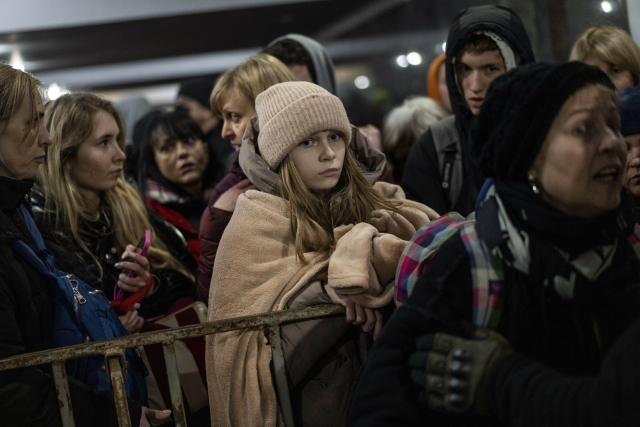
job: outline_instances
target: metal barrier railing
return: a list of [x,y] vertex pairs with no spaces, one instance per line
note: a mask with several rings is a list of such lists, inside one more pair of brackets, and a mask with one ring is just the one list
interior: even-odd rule
[[126,360],[124,354],[125,349],[154,344],[163,344],[164,354],[172,403],[172,413],[176,427],[187,427],[174,344],[176,340],[216,334],[241,329],[259,327],[265,327],[268,331],[267,335],[272,348],[274,371],[280,406],[287,427],[293,427],[293,415],[281,342],[280,326],[284,324],[337,315],[344,314],[344,307],[328,304],[303,308],[271,312],[257,315],[234,318],[165,330],[144,333],[108,340],[36,352],[0,359],[0,371],[50,363],[52,367],[63,427],[75,427],[73,412],[65,365],[66,360],[89,355],[104,354],[107,377],[112,385],[118,418],[120,427],[131,427],[122,370]]

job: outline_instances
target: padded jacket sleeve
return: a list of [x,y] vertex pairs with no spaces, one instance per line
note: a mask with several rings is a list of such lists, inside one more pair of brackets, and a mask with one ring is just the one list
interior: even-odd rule
[[640,369],[638,365],[638,356],[640,352],[640,321],[636,321],[615,343],[607,353],[597,377],[573,377],[562,374],[523,355],[515,354],[498,361],[489,374],[484,391],[486,409],[495,415],[507,425],[516,425],[524,427],[551,426],[569,426],[582,427],[613,426],[624,427],[637,425],[640,418]]
[[401,186],[405,192],[408,199],[417,201],[430,207],[435,210],[438,214],[442,215],[450,211],[442,187],[442,180],[439,169],[437,155],[431,130],[427,130],[413,146],[410,151],[403,174]]
[[209,291],[213,269],[218,247],[224,231],[229,223],[234,212],[225,211],[214,207],[211,202],[203,214],[201,221],[200,236],[201,250],[200,263],[197,272],[197,294],[199,299],[207,304],[209,299]]

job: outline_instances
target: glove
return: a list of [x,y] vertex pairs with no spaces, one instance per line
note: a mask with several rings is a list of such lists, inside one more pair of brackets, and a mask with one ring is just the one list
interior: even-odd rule
[[421,395],[431,409],[443,412],[471,412],[485,415],[483,394],[485,378],[496,361],[513,352],[509,343],[502,335],[484,328],[474,327],[468,339],[442,333],[424,335],[416,339],[416,350],[410,357],[411,379],[424,390]]

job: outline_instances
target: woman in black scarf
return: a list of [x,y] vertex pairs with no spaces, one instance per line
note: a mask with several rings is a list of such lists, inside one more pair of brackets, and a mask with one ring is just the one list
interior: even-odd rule
[[[421,376],[422,388],[412,381],[409,361],[419,337],[437,332],[462,333],[470,322],[497,330],[511,342],[514,349],[567,375],[596,375],[608,349],[640,313],[640,261],[628,239],[635,221],[630,197],[622,189],[626,150],[621,130],[615,89],[605,73],[578,62],[560,65],[538,63],[514,69],[494,81],[472,131],[472,151],[486,175],[495,180],[476,213],[476,219],[446,241],[427,265],[412,294],[384,328],[361,374],[360,384],[355,388],[348,425],[421,425],[428,419],[430,425],[496,425],[497,421],[474,414],[444,414],[431,411],[427,401],[420,397],[425,385],[434,389],[450,387],[451,374],[447,369],[446,356],[433,353],[421,363],[445,374]],[[478,284],[488,282],[488,303],[479,297]],[[431,394],[431,406],[452,405]],[[463,389],[469,385],[466,379],[458,378],[454,388]]]

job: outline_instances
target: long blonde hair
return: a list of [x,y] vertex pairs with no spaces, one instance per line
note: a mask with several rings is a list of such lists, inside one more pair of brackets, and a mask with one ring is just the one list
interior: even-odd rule
[[[83,251],[90,255],[100,268],[100,263],[79,237],[78,224],[80,216],[88,220],[97,220],[101,214],[95,215],[90,212],[86,201],[72,175],[73,166],[76,161],[79,146],[89,138],[93,131],[93,120],[96,113],[102,110],[114,117],[120,132],[118,143],[121,150],[125,151],[123,123],[114,106],[109,102],[93,94],[77,93],[62,96],[46,108],[45,123],[54,144],[48,148],[45,166],[38,169],[38,178],[45,191],[45,223],[50,227],[68,232]],[[150,223],[145,206],[137,192],[124,178],[120,176],[115,187],[102,193],[101,208],[108,207],[112,210],[117,247],[118,251],[123,251],[127,244],[136,244],[146,230],[151,230],[151,244],[146,255],[152,268],[164,268],[177,270],[193,280],[193,275],[187,271],[181,263],[169,253],[165,245],[156,235]]]
[[640,85],[640,49],[628,33],[619,28],[611,26],[596,26],[586,30],[576,42],[573,47],[570,56],[570,61],[584,61],[589,55],[593,54],[601,60],[607,63],[617,65],[628,71],[633,75],[634,81],[634,85]]
[[289,153],[279,167],[280,191],[282,197],[289,202],[291,230],[295,239],[297,258],[304,264],[309,263],[304,256],[305,252],[317,251],[329,256],[335,249],[336,243],[334,235],[334,228],[341,225],[371,221],[371,212],[377,209],[386,209],[395,211],[402,205],[401,201],[386,198],[376,193],[366,180],[359,164],[347,146],[345,152],[343,167],[339,181],[328,197],[321,197],[309,190],[299,174]]
[[210,99],[211,110],[218,116],[222,117],[221,109],[224,98],[229,90],[236,89],[245,96],[250,101],[252,105],[255,105],[255,98],[261,93],[270,87],[279,83],[296,81],[296,79],[290,70],[279,59],[267,54],[258,54],[229,70],[219,78],[212,92]]

